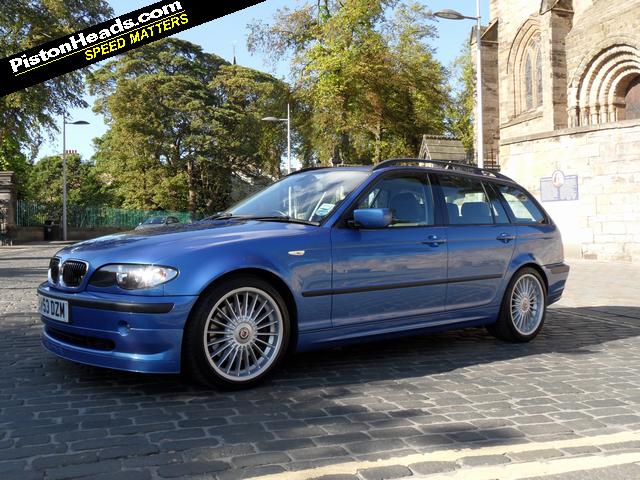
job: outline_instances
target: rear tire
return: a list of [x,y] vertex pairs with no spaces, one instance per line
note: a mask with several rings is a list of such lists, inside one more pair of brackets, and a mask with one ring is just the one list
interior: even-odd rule
[[544,281],[538,271],[530,267],[524,267],[516,272],[508,284],[502,303],[498,319],[495,323],[487,326],[487,330],[494,336],[505,341],[519,343],[528,342],[534,339],[543,327],[546,315],[547,295]]
[[183,362],[185,369],[196,381],[205,385],[231,389],[249,388],[263,381],[281,362],[288,348],[290,336],[290,316],[284,300],[277,290],[259,277],[245,275],[231,279],[206,291],[195,307],[185,328],[183,347]]

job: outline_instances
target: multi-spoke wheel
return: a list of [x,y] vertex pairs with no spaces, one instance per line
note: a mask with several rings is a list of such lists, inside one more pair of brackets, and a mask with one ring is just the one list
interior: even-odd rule
[[538,272],[532,268],[527,267],[518,271],[511,280],[506,290],[501,309],[497,322],[487,327],[490,333],[503,340],[515,342],[524,342],[532,340],[539,332],[543,325],[546,312],[546,292],[543,280]]
[[277,364],[286,350],[289,337],[289,316],[284,302],[277,290],[259,278],[251,277],[234,278],[210,292],[197,306],[185,333],[185,361],[198,380],[226,387],[246,387],[263,379]]

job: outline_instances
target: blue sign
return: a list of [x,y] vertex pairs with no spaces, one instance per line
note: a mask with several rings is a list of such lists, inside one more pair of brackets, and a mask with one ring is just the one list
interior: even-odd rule
[[561,170],[556,170],[551,177],[545,177],[540,179],[540,196],[542,202],[563,201],[575,201],[579,199],[578,176],[576,175],[565,175]]

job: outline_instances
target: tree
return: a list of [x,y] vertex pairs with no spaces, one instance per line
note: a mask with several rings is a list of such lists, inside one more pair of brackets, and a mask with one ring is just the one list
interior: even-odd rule
[[109,177],[125,206],[137,208],[183,209],[188,208],[190,212],[219,210],[228,206],[232,175],[275,174],[282,149],[282,141],[276,142],[274,127],[260,121],[261,117],[281,109],[286,100],[287,90],[285,85],[268,75],[228,63],[216,55],[204,53],[199,46],[177,39],[166,39],[126,53],[87,76],[91,91],[99,97],[95,109],[104,114],[110,127],[106,135],[98,141],[96,159],[99,170]]
[[28,197],[29,193],[28,186],[28,179],[32,168],[32,164],[27,159],[23,152],[21,152],[18,142],[14,139],[9,137],[0,138],[0,171],[11,171],[15,173],[16,190],[17,198],[22,199]]
[[470,46],[467,44],[463,48],[459,57],[454,61],[453,68],[454,75],[453,76],[456,80],[456,84],[451,86],[451,90],[452,100],[449,105],[447,113],[448,123],[448,129],[453,135],[461,140],[467,152],[474,152],[475,136],[473,121],[475,102],[475,74]]
[[[99,178],[93,162],[83,161],[78,154],[67,155],[67,182],[68,206],[88,206],[109,204],[111,196]],[[30,193],[30,198],[39,204],[45,206],[53,218],[59,217],[62,207],[63,160],[61,156],[49,156],[41,159],[33,165],[27,187]]]
[[302,144],[307,163],[311,145],[315,159],[321,163],[372,163],[389,156],[416,155],[424,133],[444,133],[444,109],[447,99],[443,68],[434,58],[429,42],[435,35],[430,14],[420,5],[392,0],[324,0],[317,3],[304,5],[294,10],[286,8],[278,11],[270,25],[259,21],[252,24],[248,44],[251,51],[263,51],[276,61],[291,55],[291,72],[297,99],[305,106],[301,131],[306,132],[307,140]]
[[[28,0],[30,1],[3,2],[0,12],[0,57],[6,57],[53,39],[67,35],[105,20],[111,15],[112,11],[106,0]],[[0,151],[0,157],[10,155],[13,147],[17,143],[21,149],[28,148],[35,152],[40,142],[42,129],[58,130],[58,119],[67,108],[87,106],[82,97],[84,92],[83,71],[79,70],[0,98],[0,148],[9,148],[5,151]]]

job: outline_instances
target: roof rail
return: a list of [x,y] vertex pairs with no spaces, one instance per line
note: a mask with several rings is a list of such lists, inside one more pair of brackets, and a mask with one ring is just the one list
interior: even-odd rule
[[512,181],[510,178],[496,171],[486,169],[482,169],[476,166],[445,160],[437,160],[413,158],[395,158],[382,161],[373,168],[374,171],[383,168],[395,165],[407,163],[424,163],[431,164],[443,167],[443,169],[451,169],[464,170],[479,175],[490,176],[501,179]]
[[286,175],[287,176],[292,176],[301,173],[303,173],[311,171],[325,169],[330,167],[322,166],[314,166],[312,167],[307,167],[296,170]]
[[354,164],[336,164],[338,165],[326,166],[315,166],[302,168],[294,171],[286,175],[287,176],[295,175],[299,173],[303,173],[316,170],[320,170],[334,168],[338,168],[361,167],[366,167],[371,168],[371,166]]

